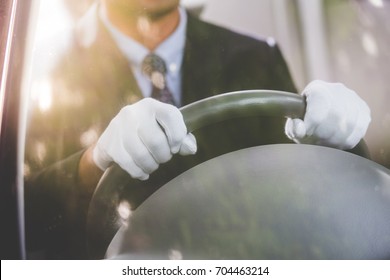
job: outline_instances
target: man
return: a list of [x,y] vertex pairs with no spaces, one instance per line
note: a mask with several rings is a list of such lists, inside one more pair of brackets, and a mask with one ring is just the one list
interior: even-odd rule
[[[303,93],[307,98],[307,109],[304,120],[288,120],[286,126],[279,120],[258,119],[236,126],[230,124],[208,131],[213,135],[204,141],[204,136],[188,133],[181,114],[175,106],[182,106],[209,96],[237,90],[254,89],[268,89],[295,92],[295,88],[286,64],[277,46],[271,42],[259,41],[201,21],[187,14],[179,5],[179,0],[101,0],[89,10],[76,29],[72,46],[65,54],[52,74],[52,99],[59,102],[47,110],[33,109],[28,138],[26,164],[33,175],[26,178],[26,212],[28,245],[33,249],[45,248],[49,253],[46,258],[84,258],[86,212],[91,196],[104,170],[113,163],[117,163],[134,178],[145,180],[162,164],[170,161],[174,154],[194,154],[206,160],[212,154],[224,153],[230,149],[225,144],[229,139],[219,139],[225,130],[231,130],[232,141],[247,147],[256,143],[247,142],[247,135],[237,132],[235,128],[246,126],[248,131],[263,138],[261,144],[271,143],[275,138],[288,141],[283,132],[296,142],[320,144],[346,149],[354,147],[364,135],[370,119],[368,106],[353,92],[340,84],[330,84],[319,81],[312,82]],[[161,84],[168,86],[174,106],[149,98],[154,88],[153,78],[144,71],[143,62],[150,53],[157,54],[165,60],[166,76]],[[204,145],[214,138],[218,138],[218,145]]]

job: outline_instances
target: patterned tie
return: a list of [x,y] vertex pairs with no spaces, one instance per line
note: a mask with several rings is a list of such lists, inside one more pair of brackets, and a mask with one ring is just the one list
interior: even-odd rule
[[150,52],[145,58],[142,64],[142,72],[149,78],[151,82],[153,87],[152,89],[152,93],[151,97],[163,102],[170,104],[175,105],[173,97],[167,86],[166,81],[166,74],[167,70],[166,65],[163,59],[155,54]]

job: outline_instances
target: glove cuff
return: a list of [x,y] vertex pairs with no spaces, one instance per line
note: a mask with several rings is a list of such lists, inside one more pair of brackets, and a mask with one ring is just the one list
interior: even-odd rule
[[103,171],[104,171],[110,166],[111,162],[112,161],[108,159],[107,156],[103,156],[105,155],[105,152],[100,149],[98,145],[97,145],[93,148],[92,157],[93,161],[96,166]]

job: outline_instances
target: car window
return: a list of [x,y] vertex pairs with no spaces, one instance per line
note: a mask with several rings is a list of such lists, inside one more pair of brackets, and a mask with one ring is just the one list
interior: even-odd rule
[[[34,203],[43,204],[49,201],[51,208],[69,207],[72,216],[79,211],[75,201],[67,202],[64,198],[74,192],[78,177],[78,163],[84,152],[97,141],[114,116],[125,106],[141,99],[134,84],[131,66],[105,28],[102,45],[110,55],[102,55],[101,50],[92,41],[101,35],[102,21],[93,21],[101,11],[94,1],[84,0],[41,0],[34,29],[34,44],[31,48],[32,54],[25,116],[26,122],[23,171],[24,181],[27,193],[34,189],[30,182],[44,186],[34,198]],[[316,79],[344,82],[358,92],[371,108],[373,120],[365,140],[371,153],[371,161],[385,168],[390,168],[390,114],[387,106],[389,98],[386,74],[389,66],[388,36],[390,32],[388,14],[390,7],[387,1],[320,1],[316,4],[311,1],[237,1],[224,5],[222,1],[182,1],[183,5],[190,10],[192,16],[233,30],[260,40],[275,51],[266,58],[274,55],[282,58],[271,71],[282,77],[283,82],[258,83],[244,72],[236,72],[247,88],[240,88],[241,84],[234,84],[229,72],[231,65],[255,66],[256,62],[243,54],[243,62],[230,61],[224,65],[213,65],[214,72],[202,70],[191,72],[191,77],[199,78],[194,83],[195,91],[208,84],[215,85],[212,92],[198,94],[213,95],[223,93],[225,89],[240,90],[261,86],[300,92],[309,81]],[[276,138],[285,137],[283,128],[285,119],[281,118],[264,134],[262,128],[271,126],[264,121],[253,132],[267,137],[262,144],[273,144],[273,133]],[[63,225],[64,216],[58,215],[53,218],[54,224],[43,228],[36,234],[40,239]],[[219,135],[219,130],[211,128],[207,132],[211,138],[219,140],[219,148],[228,141]],[[183,222],[181,230],[183,242],[190,245],[192,236],[186,233],[187,225]],[[233,130],[243,125],[237,124],[228,131],[243,142],[248,137]],[[85,221],[78,220],[74,232],[85,230]],[[226,51],[223,46],[219,46],[223,54],[241,51],[240,46]],[[51,189],[51,185],[71,187],[65,189]],[[47,212],[44,207],[40,211],[40,217],[46,217]],[[258,75],[266,78],[269,72],[263,71]],[[201,136],[198,141],[207,148],[214,149],[201,142]],[[41,221],[31,220],[30,225]],[[316,15],[315,23],[311,15]],[[172,245],[175,252],[180,251]],[[232,214],[232,219],[239,219]]]

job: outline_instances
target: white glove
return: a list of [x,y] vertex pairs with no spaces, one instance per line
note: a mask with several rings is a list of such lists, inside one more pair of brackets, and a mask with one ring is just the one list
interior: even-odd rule
[[93,151],[93,160],[98,167],[104,171],[112,162],[116,162],[120,166],[134,178],[144,180],[148,179],[150,174],[158,168],[160,163],[164,163],[170,160],[174,154],[179,153],[182,155],[187,155],[196,153],[197,147],[196,140],[192,133],[187,134],[187,130],[181,112],[174,106],[160,102],[150,98],[146,98],[134,104],[124,107],[112,120],[106,129],[100,137]]
[[342,149],[350,149],[356,146],[364,136],[371,120],[369,107],[356,93],[339,83],[329,83],[319,80],[315,80],[308,85],[301,94],[306,97],[307,106],[305,115],[303,121],[299,119],[288,119],[285,126],[285,134],[291,139],[297,143],[315,144]]

